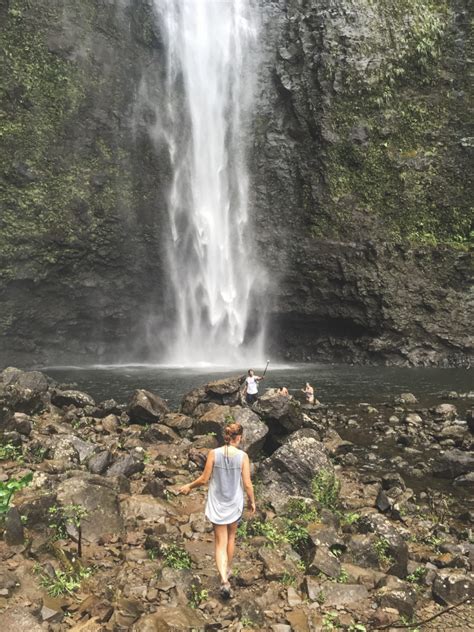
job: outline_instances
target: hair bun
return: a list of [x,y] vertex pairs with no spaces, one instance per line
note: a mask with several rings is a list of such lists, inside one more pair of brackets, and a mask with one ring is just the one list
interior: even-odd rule
[[231,440],[239,436],[243,435],[243,426],[238,423],[233,423],[226,425],[223,434],[225,444],[229,444]]

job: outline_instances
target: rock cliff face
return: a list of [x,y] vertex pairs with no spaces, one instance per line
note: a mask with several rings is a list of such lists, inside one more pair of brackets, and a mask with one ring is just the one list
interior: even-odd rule
[[[474,144],[469,136],[468,31],[468,0],[324,0],[320,2],[280,0],[261,3],[263,60],[258,84],[253,148],[250,157],[258,251],[269,272],[269,343],[274,351],[291,358],[424,364],[468,364],[472,345],[468,339],[470,262],[466,247],[472,215],[469,206],[467,165]],[[3,122],[0,173],[0,353],[5,362],[112,360],[157,352],[146,332],[164,326],[172,320],[173,305],[167,289],[163,242],[168,234],[165,203],[171,172],[166,148],[153,132],[162,100],[164,68],[160,30],[153,17],[151,0],[94,2],[0,0],[0,42],[5,58],[0,107]]]
[[1,102],[2,119],[0,269],[0,356],[27,364],[33,360],[68,362],[85,358],[105,358],[112,348],[116,356],[132,347],[143,334],[149,316],[163,299],[164,264],[160,236],[166,229],[166,214],[163,210],[169,167],[166,156],[160,155],[149,136],[146,104],[139,98],[143,69],[154,66],[158,83],[160,70],[160,43],[155,31],[150,3],[143,1],[74,2],[2,0],[0,4],[0,40],[4,57]]
[[273,280],[273,298],[269,332],[273,346],[295,359],[311,358],[422,364],[467,364],[472,342],[467,335],[473,307],[468,294],[471,260],[465,249],[472,219],[469,196],[470,182],[464,168],[472,154],[472,142],[469,138],[468,15],[467,3],[418,0],[413,2],[326,0],[317,3],[289,1],[266,4],[265,59],[256,125],[253,163],[259,246]]

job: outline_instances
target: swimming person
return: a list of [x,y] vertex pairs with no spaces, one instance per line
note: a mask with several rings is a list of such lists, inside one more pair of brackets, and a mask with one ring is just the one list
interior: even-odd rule
[[205,515],[213,523],[215,542],[215,559],[221,582],[220,593],[223,598],[227,599],[232,596],[229,580],[234,552],[236,531],[244,508],[244,488],[247,495],[249,509],[253,515],[256,509],[253,487],[250,474],[250,463],[248,455],[238,447],[242,439],[243,431],[242,425],[238,423],[231,423],[224,428],[224,446],[214,449],[209,452],[203,473],[194,481],[181,487],[179,493],[188,494],[190,490],[205,484],[210,480]]
[[289,393],[288,388],[284,386],[280,386],[282,387],[279,387],[277,392],[280,396],[281,395],[288,397],[290,396]]
[[245,381],[245,388],[246,400],[249,405],[252,405],[258,398],[258,383],[265,378],[259,376],[255,376],[253,369],[248,369],[248,375]]
[[305,388],[300,390],[305,394],[305,400],[307,404],[314,404],[314,390],[312,386],[307,382],[306,383]]

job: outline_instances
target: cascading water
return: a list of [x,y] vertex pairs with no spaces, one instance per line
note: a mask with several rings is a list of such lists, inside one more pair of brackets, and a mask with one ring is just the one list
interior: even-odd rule
[[[173,168],[173,180],[169,198],[171,236],[168,256],[176,305],[176,319],[174,337],[169,348],[169,361],[180,364],[246,362],[250,357],[254,361],[263,358],[261,318],[255,308],[258,284],[262,281],[262,273],[252,258],[248,208],[248,176],[245,158],[245,139],[252,97],[251,66],[255,66],[257,27],[250,0],[153,0],[167,50],[167,75],[168,109],[161,118]],[[245,345],[250,335],[251,345]]]

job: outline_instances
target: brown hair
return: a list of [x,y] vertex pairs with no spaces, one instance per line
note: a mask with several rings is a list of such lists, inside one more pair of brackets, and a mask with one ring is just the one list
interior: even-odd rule
[[243,426],[239,423],[233,423],[226,425],[223,434],[224,441],[227,446],[233,439],[234,439],[238,436],[243,436]]

